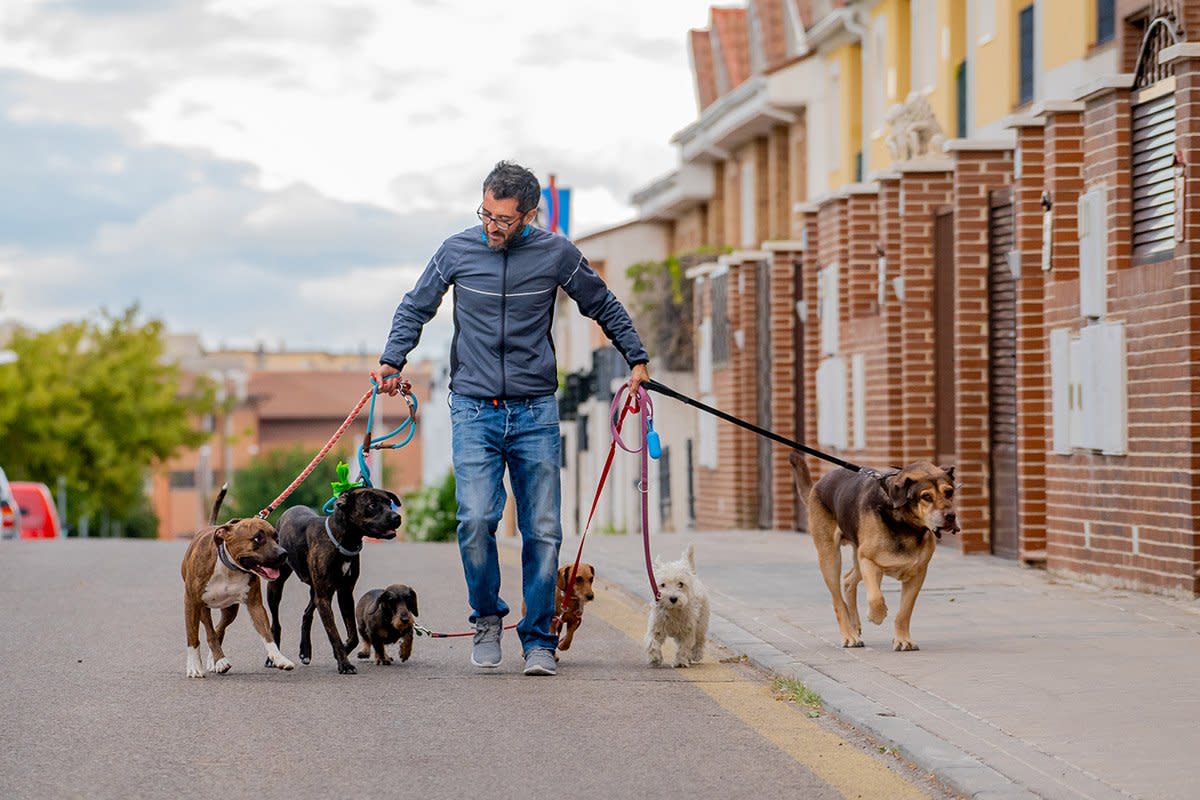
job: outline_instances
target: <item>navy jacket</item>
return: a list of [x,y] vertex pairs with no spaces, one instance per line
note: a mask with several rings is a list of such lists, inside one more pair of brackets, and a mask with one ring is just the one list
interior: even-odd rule
[[447,289],[454,287],[454,333],[451,348],[450,390],[474,398],[520,399],[552,395],[558,387],[557,369],[552,332],[553,313],[558,287],[562,287],[585,315],[597,321],[630,366],[650,360],[627,312],[569,239],[530,226],[526,235],[518,235],[504,251],[492,251],[486,244],[482,226],[475,226],[445,240],[416,284],[398,306],[380,362],[402,369],[412,348],[418,343],[422,327],[434,316]]

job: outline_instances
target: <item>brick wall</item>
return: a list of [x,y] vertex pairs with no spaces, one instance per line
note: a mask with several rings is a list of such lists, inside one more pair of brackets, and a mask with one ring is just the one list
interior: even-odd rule
[[[772,248],[771,271],[771,380],[772,430],[787,438],[803,439],[803,432],[797,430],[796,415],[803,398],[796,395],[796,371],[799,359],[795,345],[796,327],[801,324],[795,308],[794,283],[803,255],[798,248],[798,243]],[[788,458],[790,451],[784,447],[772,445],[772,487],[774,528],[789,530],[797,526],[797,506]]]
[[1012,154],[1007,151],[957,150],[954,175],[955,363],[955,382],[956,478],[972,490],[960,493],[956,506],[962,532],[958,542],[963,552],[988,551],[990,518],[990,427],[989,276],[991,264],[990,216],[991,192],[1010,185],[1012,178]]
[[1024,561],[1044,561],[1046,545],[1046,454],[1050,445],[1049,417],[1050,413],[1049,366],[1044,310],[1044,283],[1041,265],[1042,221],[1041,196],[1045,182],[1044,122],[1039,120],[1017,128],[1017,143],[1021,173],[1013,188],[1015,242],[1020,261],[1020,276],[1016,284],[1017,322],[1017,419],[1018,459],[1017,470],[1019,554]]
[[913,166],[906,168],[901,177],[900,250],[900,273],[904,283],[904,299],[901,303],[901,334],[898,351],[901,362],[902,410],[903,427],[901,460],[906,463],[919,459],[930,459],[934,454],[935,381],[933,305],[934,289],[934,215],[936,210],[947,203],[953,189],[952,174],[943,166],[933,165],[928,168]]

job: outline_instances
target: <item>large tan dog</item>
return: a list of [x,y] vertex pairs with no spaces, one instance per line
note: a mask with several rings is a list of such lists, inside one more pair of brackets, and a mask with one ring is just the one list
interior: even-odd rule
[[[225,630],[238,614],[239,604],[246,604],[256,631],[263,641],[269,663],[278,669],[291,670],[295,665],[282,655],[272,637],[268,617],[263,605],[260,577],[271,581],[279,576],[279,569],[286,561],[286,552],[278,543],[275,528],[265,520],[256,517],[251,519],[237,519],[199,531],[191,542],[182,562],[181,572],[185,587],[185,613],[187,646],[187,677],[205,678],[199,651],[199,624],[205,625],[210,653],[206,663],[207,671],[225,674],[231,667],[222,650]],[[221,619],[214,629],[210,608],[221,608]]]
[[[886,618],[887,608],[881,589],[883,575],[898,579],[902,584],[900,608],[896,616],[893,649],[899,651],[918,650],[909,630],[912,612],[936,544],[942,533],[959,532],[953,505],[954,486],[953,467],[942,468],[923,461],[884,473],[838,469],[825,474],[814,486],[804,460],[795,452],[789,457],[799,499],[807,504],[809,532],[816,548],[820,569],[830,592],[845,647],[863,647],[857,601],[857,583],[865,582],[869,605],[868,619],[878,626]],[[852,546],[852,567],[841,576],[841,547],[844,543]]]

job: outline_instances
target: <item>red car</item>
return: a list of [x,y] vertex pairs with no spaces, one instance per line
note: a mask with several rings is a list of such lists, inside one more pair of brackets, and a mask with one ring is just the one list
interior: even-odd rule
[[21,526],[20,539],[54,539],[62,537],[62,529],[55,505],[49,488],[44,483],[12,481],[10,485],[11,492],[20,509],[20,522]]

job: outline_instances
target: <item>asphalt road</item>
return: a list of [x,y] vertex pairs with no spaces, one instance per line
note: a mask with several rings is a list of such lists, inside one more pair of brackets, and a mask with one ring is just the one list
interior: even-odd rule
[[[468,665],[470,639],[417,640],[410,662],[383,667],[357,661],[358,675],[339,676],[319,619],[314,625],[314,663],[287,673],[263,668],[264,652],[244,609],[226,636],[231,673],[187,679],[180,564],[186,543],[109,540],[69,541],[0,543],[0,798],[347,798],[370,797],[626,798],[899,797],[943,796],[941,791],[849,731],[776,698],[762,675],[736,663],[721,663],[730,653],[711,648],[705,662],[688,670],[648,667],[639,641],[645,624],[645,607],[603,583],[556,678],[525,678],[515,632],[506,632],[502,667],[484,672]],[[453,544],[369,543],[358,591],[404,581],[418,591],[422,623],[434,630],[466,630],[465,586]],[[284,592],[282,651],[294,660],[306,589],[294,577]],[[519,609],[515,553],[505,553],[505,596]]]

